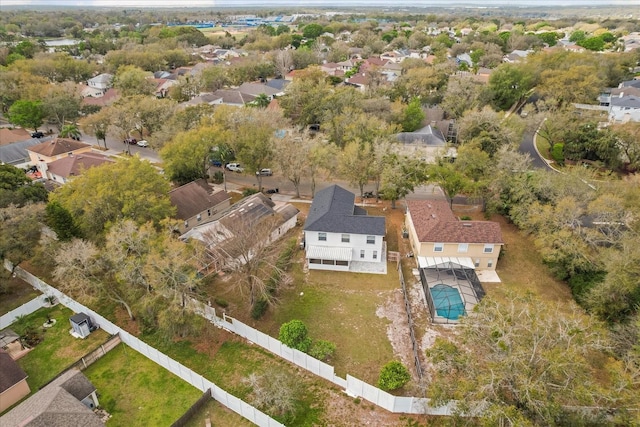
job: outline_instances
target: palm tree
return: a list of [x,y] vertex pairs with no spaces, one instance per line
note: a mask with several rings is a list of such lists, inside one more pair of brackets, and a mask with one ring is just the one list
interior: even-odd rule
[[75,124],[69,124],[63,126],[59,134],[60,137],[67,138],[71,138],[77,140],[79,140],[82,135],[77,125]]
[[270,101],[269,97],[264,93],[261,93],[256,97],[252,103],[252,105],[253,105],[259,108],[265,108],[269,105]]

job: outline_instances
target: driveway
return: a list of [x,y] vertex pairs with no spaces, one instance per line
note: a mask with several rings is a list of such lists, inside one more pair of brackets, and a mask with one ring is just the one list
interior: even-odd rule
[[534,168],[542,169],[546,169],[550,171],[556,171],[546,163],[536,149],[534,141],[535,132],[528,131],[524,133],[522,141],[519,147],[519,151],[523,153],[528,153],[531,159],[531,163]]

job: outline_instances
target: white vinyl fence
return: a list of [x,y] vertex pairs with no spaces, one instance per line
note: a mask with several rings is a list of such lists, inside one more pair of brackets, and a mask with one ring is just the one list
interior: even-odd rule
[[[335,374],[334,367],[295,349],[289,348],[276,339],[229,316],[217,317],[215,309],[191,298],[189,304],[194,311],[207,319],[215,325],[238,335],[282,358],[345,389],[347,394],[362,398],[391,412],[398,413],[441,415],[451,415],[455,409],[455,403],[440,407],[431,407],[430,399],[424,398],[395,396],[349,375],[344,379]],[[261,426],[280,426],[281,424],[239,399],[221,389],[208,380],[161,353],[120,328],[19,267],[15,267],[15,271],[17,275],[45,294],[55,296],[62,303],[77,313],[83,312],[89,315],[94,322],[111,334],[120,333],[122,341],[202,391],[211,388],[213,397],[240,415]],[[5,259],[5,266],[10,270],[11,264]]]
[[[123,330],[103,317],[86,307],[19,267],[15,267],[14,271],[16,275],[47,295],[56,297],[58,301],[76,313],[85,313],[91,318],[93,322],[110,334],[119,334],[122,341],[127,345],[203,392],[210,389],[213,398],[235,412],[257,425],[263,427],[284,427],[283,425],[249,404],[223,390],[212,382],[140,340],[136,337]],[[12,267],[10,262],[5,259],[5,267],[11,271]]]
[[0,330],[5,328],[15,322],[19,317],[24,316],[30,314],[34,312],[40,308],[48,305],[45,295],[41,295],[36,297],[28,302],[13,310],[5,314],[0,317]]
[[348,395],[360,397],[391,412],[398,413],[424,414],[435,415],[453,415],[455,404],[439,407],[430,406],[430,399],[424,398],[395,396],[347,374],[346,380],[336,375],[333,367],[304,353],[286,346],[276,339],[245,324],[223,313],[223,318],[218,318],[213,308],[192,299],[191,304],[195,311],[216,325],[236,334],[260,346],[278,356],[304,369],[329,381],[346,390]]

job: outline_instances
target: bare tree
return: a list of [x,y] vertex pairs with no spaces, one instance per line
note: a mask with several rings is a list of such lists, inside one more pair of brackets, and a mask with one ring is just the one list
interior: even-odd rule
[[274,57],[274,63],[276,70],[276,74],[283,78],[292,70],[294,66],[294,62],[292,52],[289,50],[278,50]]
[[281,217],[277,215],[259,216],[254,209],[255,215],[249,214],[241,216],[236,213],[219,223],[219,227],[210,229],[204,236],[205,243],[212,255],[224,269],[238,272],[241,278],[236,282],[242,293],[248,293],[249,301],[252,307],[260,297],[272,301],[272,296],[269,291],[268,279],[276,269],[277,249],[272,243],[274,234],[281,222]]
[[247,378],[243,379],[243,383],[247,384],[251,389],[251,395],[254,405],[267,412],[282,415],[294,411],[295,407],[296,401],[301,391],[301,386],[294,376],[289,375],[285,372],[272,369],[260,376],[255,373],[250,374]]
[[105,265],[100,256],[100,251],[94,243],[80,239],[74,239],[71,241],[63,244],[55,256],[55,262],[54,277],[58,283],[61,291],[66,292],[70,291],[85,298],[94,298],[102,296],[121,305],[126,309],[130,319],[135,320],[131,307],[131,301],[135,299],[134,293],[135,289],[129,286],[121,286],[115,281],[105,278]]

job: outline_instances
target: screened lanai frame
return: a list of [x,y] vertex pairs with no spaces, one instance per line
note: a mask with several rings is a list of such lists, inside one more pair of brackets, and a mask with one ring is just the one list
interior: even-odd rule
[[[459,308],[456,307],[436,307],[434,295],[440,288],[438,285],[443,285],[457,290],[464,306],[462,315],[469,313],[480,301],[485,296],[485,292],[476,274],[474,269],[451,261],[441,259],[439,262],[419,269],[422,286],[424,291],[431,321],[437,324],[457,324],[460,318],[449,318],[438,313],[446,312],[450,309],[455,317]],[[452,304],[456,303],[455,298],[452,298]],[[444,303],[449,300],[445,296]]]

